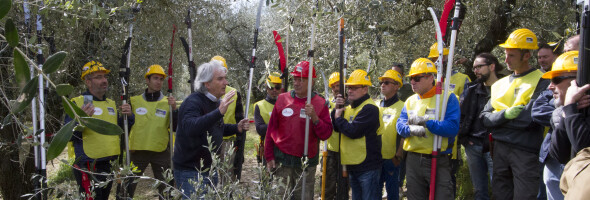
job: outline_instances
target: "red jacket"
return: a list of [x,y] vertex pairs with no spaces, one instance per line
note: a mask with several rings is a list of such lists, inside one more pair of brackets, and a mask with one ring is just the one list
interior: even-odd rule
[[[281,152],[298,157],[303,157],[305,134],[305,119],[304,112],[305,104],[307,99],[295,97],[294,91],[279,94],[270,118],[266,135],[264,149],[265,159],[268,161],[274,160],[274,147],[276,146]],[[319,141],[328,139],[332,133],[332,126],[328,108],[325,99],[314,93],[311,102],[319,118],[319,122],[315,124],[310,120],[310,131],[308,145],[308,155],[313,156],[318,155]],[[303,112],[303,118],[299,115]]]

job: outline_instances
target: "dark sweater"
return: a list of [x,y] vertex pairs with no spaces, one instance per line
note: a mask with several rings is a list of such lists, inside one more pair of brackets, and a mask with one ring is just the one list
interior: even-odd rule
[[[222,142],[223,136],[227,136],[238,132],[237,124],[223,124],[223,116],[219,110],[219,102],[214,102],[205,95],[199,92],[193,93],[184,100],[178,112],[178,121],[173,160],[174,164],[174,169],[187,170],[194,170],[198,169],[202,170],[210,168],[212,160],[211,153],[208,149],[208,137],[210,136],[214,147],[213,151],[218,154]],[[203,166],[200,165],[203,160]]]

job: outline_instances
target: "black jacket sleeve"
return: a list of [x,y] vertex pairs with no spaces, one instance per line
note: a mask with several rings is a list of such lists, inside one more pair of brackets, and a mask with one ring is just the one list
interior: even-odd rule
[[265,122],[264,124],[264,120],[262,117],[260,113],[259,107],[256,105],[255,104],[254,114],[255,126],[256,130],[260,137],[264,138],[265,137],[268,126]]
[[555,109],[555,107],[553,103],[553,92],[550,90],[544,90],[534,102],[531,114],[532,116],[532,120],[540,125],[548,127],[551,126],[550,122],[552,114]]
[[576,104],[570,104],[563,108],[565,115],[564,124],[571,146],[573,152],[576,153],[585,148],[590,146],[590,119],[586,118],[582,114],[578,112]]
[[334,129],[352,139],[355,139],[363,137],[367,131],[379,126],[379,110],[376,106],[370,105],[365,105],[361,110],[351,123],[350,123],[345,119],[341,116],[332,121]]
[[242,103],[241,99],[241,95],[240,92],[237,92],[236,95],[237,95],[236,102],[235,117],[236,123],[240,122],[243,118],[244,120],[244,112]]

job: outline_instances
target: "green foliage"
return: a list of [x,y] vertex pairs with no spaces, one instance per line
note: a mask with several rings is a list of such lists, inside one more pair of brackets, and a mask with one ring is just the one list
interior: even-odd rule
[[13,62],[16,80],[21,89],[30,79],[30,71],[28,66],[23,55],[22,55],[20,51],[14,50],[13,53]]
[[56,91],[58,95],[62,96],[66,96],[70,94],[74,89],[73,86],[72,86],[68,84],[58,84],[56,87]]
[[72,120],[61,128],[53,139],[50,144],[46,156],[47,154],[47,160],[52,160],[60,155],[63,150],[64,150],[71,138],[73,133],[74,126],[76,125],[76,121]]
[[5,30],[6,40],[7,40],[10,46],[15,47],[18,45],[19,41],[18,37],[18,33],[15,25],[12,19],[8,19],[7,21],[6,19]]
[[50,186],[54,186],[60,184],[65,183],[69,181],[75,181],[75,179],[71,165],[74,161],[75,160],[71,159],[66,162],[60,162],[60,163],[57,170],[58,171],[53,174],[49,175],[48,181],[48,185]]
[[25,87],[21,90],[21,93],[19,97],[16,102],[18,103],[13,107],[12,112],[16,114],[22,112],[31,102],[36,95],[38,87],[38,77],[34,77],[33,79],[29,80]]
[[0,0],[0,19],[3,19],[10,10],[12,5],[12,0]]
[[53,73],[59,69],[64,60],[67,55],[67,52],[61,51],[50,56],[45,62],[43,66],[43,73],[48,74],[49,74]]
[[88,115],[77,106],[78,105],[74,103],[69,100],[65,99],[62,98],[62,103],[64,110],[64,111],[70,118],[74,119],[76,115],[82,117],[88,117]]
[[100,119],[89,117],[81,117],[80,120],[81,124],[90,129],[100,134],[107,135],[119,135],[123,133],[123,131],[119,126],[105,121]]

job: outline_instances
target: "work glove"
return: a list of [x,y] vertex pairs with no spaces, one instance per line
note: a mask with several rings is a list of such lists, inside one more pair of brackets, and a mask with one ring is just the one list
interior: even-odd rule
[[425,127],[418,125],[409,125],[410,131],[410,135],[413,136],[422,137],[426,138],[427,137]]
[[506,109],[504,113],[504,117],[507,119],[515,119],[520,114],[524,107],[524,105],[520,105],[518,106],[511,107],[507,109]]
[[425,126],[427,121],[430,119],[428,118],[430,117],[426,116],[410,115],[407,122],[410,125],[414,125]]

